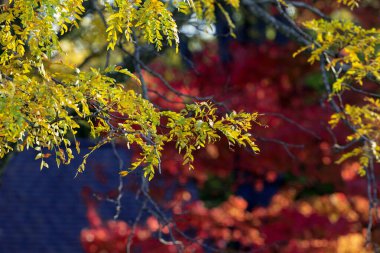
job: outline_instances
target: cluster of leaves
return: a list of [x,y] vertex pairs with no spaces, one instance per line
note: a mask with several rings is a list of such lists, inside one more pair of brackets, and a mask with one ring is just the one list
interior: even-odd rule
[[[334,76],[330,98],[332,100],[335,95],[341,102],[341,96],[345,91],[353,89],[356,90],[355,86],[363,87],[365,81],[379,82],[380,78],[379,52],[378,47],[380,43],[380,33],[376,28],[366,29],[349,21],[334,20],[330,21],[322,20],[313,20],[305,23],[305,27],[312,31],[315,35],[315,42],[301,49],[300,51],[311,49],[311,55],[308,61],[313,63],[322,59],[327,61],[326,69],[332,72]],[[378,148],[379,142],[378,136],[374,133],[378,124],[379,112],[379,102],[371,97],[371,93],[363,93],[368,96],[363,99],[367,104],[363,106],[347,105],[340,104],[340,109],[331,117],[330,124],[334,127],[341,121],[351,125],[354,130],[353,134],[347,136],[347,141],[351,142],[354,141],[365,140],[364,144],[343,155],[337,162],[341,162],[351,157],[359,156],[362,167],[361,173],[365,175],[365,170],[369,165],[369,161],[372,156],[379,162]]]
[[[188,15],[194,13],[199,20],[204,20],[207,24],[211,24],[216,21],[215,10],[217,6],[224,15],[231,28],[234,28],[234,25],[229,14],[220,3],[213,0],[191,0],[187,2],[181,1],[175,1],[174,5],[169,2],[164,2],[157,0],[150,0],[142,2],[141,0],[131,1],[124,1],[118,0],[113,2],[112,6],[108,4],[106,7],[109,14],[108,21],[109,27],[107,28],[108,38],[108,48],[114,49],[119,40],[120,35],[125,35],[122,37],[128,41],[133,41],[133,33],[135,29],[142,34],[145,41],[155,45],[158,50],[162,50],[164,41],[170,46],[175,45],[178,51],[179,38],[177,24],[173,17],[173,12],[169,9],[177,8],[179,12]],[[230,0],[226,3],[236,9],[239,7],[239,0]]]
[[[213,1],[197,0],[190,0],[190,6],[185,6],[182,4],[180,4],[180,11],[185,14],[191,13],[191,8],[199,20],[205,20],[209,24],[213,24],[216,20],[216,8],[220,8],[219,9],[225,17],[231,29],[235,28],[232,20],[230,16],[223,6],[221,2],[216,1],[212,0]],[[225,3],[235,9],[239,9],[240,1],[238,0],[226,0]],[[233,31],[230,29],[230,31],[233,36]]]
[[358,7],[359,7],[360,1],[361,0],[338,0],[338,3],[342,3],[342,4],[346,5],[352,9]]
[[[219,119],[216,114],[216,108],[205,102],[188,105],[179,113],[171,111],[167,111],[157,112],[151,104],[145,109],[145,113],[142,113],[142,108],[135,108],[135,114],[128,114],[128,118],[117,125],[122,129],[129,144],[136,144],[141,148],[140,157],[134,162],[129,170],[120,172],[123,175],[127,175],[131,171],[144,164],[144,175],[152,179],[157,168],[160,170],[161,158],[161,153],[166,143],[175,142],[175,146],[179,153],[184,149],[184,158],[183,165],[187,164],[192,170],[194,158],[193,151],[203,148],[208,144],[216,142],[220,139],[220,135],[224,135],[228,140],[230,145],[247,146],[254,152],[258,152],[259,148],[256,145],[252,136],[248,131],[252,127],[251,123],[256,122],[257,114],[241,113],[233,112]],[[118,107],[117,112],[123,112],[122,108]],[[139,102],[134,104],[144,104],[144,100]],[[105,129],[109,131],[112,129]]]
[[164,3],[158,0],[140,1],[121,1],[114,1],[115,12],[109,4],[107,9],[112,13],[109,17],[109,27],[107,28],[109,45],[107,47],[113,50],[118,41],[119,34],[124,34],[127,41],[132,41],[132,29],[135,28],[141,31],[145,40],[150,43],[155,44],[157,50],[162,49],[164,38],[171,47],[173,43],[173,40],[178,50],[178,45],[179,41],[177,25],[173,18],[173,14],[167,8]]
[[[252,137],[248,130],[252,127],[251,122],[255,122],[258,114],[239,113],[233,112],[220,119],[217,119],[216,112],[216,108],[206,103],[201,103],[202,107],[198,107],[197,105],[187,105],[185,109],[181,111],[181,116],[179,117],[171,112],[167,112],[168,122],[167,127],[172,129],[169,133],[169,140],[176,139],[176,146],[180,151],[185,150],[184,158],[185,158],[184,164],[191,163],[194,159],[192,152],[203,147],[208,144],[213,143],[220,139],[218,132],[221,132],[227,139],[231,146],[237,145],[245,147],[247,144],[255,153],[259,151],[259,149],[252,141]],[[190,114],[194,114],[194,117],[189,119],[184,116]]]
[[380,34],[378,30],[374,28],[368,30],[356,25],[350,21],[342,21],[338,20],[326,21],[321,19],[319,20],[314,20],[304,23],[305,27],[313,31],[316,36],[314,43],[302,49],[312,49],[311,55],[308,61],[312,63],[320,60],[321,56],[325,54],[331,58],[326,66],[327,70],[336,69],[341,73],[333,85],[333,91],[337,93],[346,88],[347,90],[347,84],[355,83],[363,85],[363,79],[370,75],[377,80],[380,80],[379,72],[380,68],[378,64],[379,58],[378,46],[380,41]]
[[[6,65],[8,72],[14,67],[13,72],[19,71],[23,73],[27,73],[31,71],[31,67],[41,67],[41,61],[44,55],[52,56],[55,50],[59,50],[58,43],[58,33],[63,34],[69,30],[69,26],[73,25],[78,27],[77,21],[85,10],[81,0],[61,1],[57,0],[49,1],[10,1],[9,3],[1,6],[0,23],[1,28],[0,35],[2,50],[0,61],[3,72]],[[31,61],[21,61],[26,53],[31,55],[28,57]]]
[[339,163],[351,157],[360,157],[359,161],[362,166],[359,174],[365,175],[365,171],[364,168],[368,167],[371,160],[373,156],[376,160],[376,161],[380,161],[380,148],[377,144],[380,142],[380,138],[378,128],[380,121],[379,108],[380,110],[380,101],[376,99],[370,98],[364,98],[368,103],[362,106],[352,105],[346,105],[344,110],[345,114],[337,114],[333,115],[332,123],[335,124],[339,120],[338,117],[342,115],[354,125],[356,130],[355,132],[347,136],[347,141],[357,141],[363,139],[363,135],[368,140],[363,146],[355,148],[351,151],[343,155],[337,162]]

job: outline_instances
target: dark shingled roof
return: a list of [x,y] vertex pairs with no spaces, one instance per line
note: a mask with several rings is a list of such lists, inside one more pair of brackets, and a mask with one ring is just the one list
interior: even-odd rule
[[[15,155],[7,165],[1,177],[0,194],[0,253],[68,253],[83,252],[80,243],[80,230],[88,226],[86,215],[86,207],[84,203],[82,191],[84,187],[89,187],[95,192],[100,192],[104,193],[114,191],[118,185],[118,162],[110,144],[97,151],[89,158],[85,172],[74,178],[76,172],[81,160],[80,155],[68,166],[62,166],[58,169],[54,164],[54,159],[49,158],[51,168],[40,171],[40,160],[35,161],[36,151],[30,150]],[[119,219],[127,221],[133,219],[139,206],[128,204],[135,200],[134,193],[125,193],[122,202],[122,209]],[[99,213],[104,220],[111,219],[115,213],[115,204],[103,200],[99,206]],[[118,149],[127,167],[130,156],[126,149]],[[83,152],[92,145],[89,141],[80,140]]]

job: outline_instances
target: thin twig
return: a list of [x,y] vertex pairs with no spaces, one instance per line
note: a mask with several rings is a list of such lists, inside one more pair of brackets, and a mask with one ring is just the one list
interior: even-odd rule
[[[108,28],[108,24],[102,10],[99,8],[95,0],[91,0],[92,4],[95,10],[101,19],[103,24],[104,24],[106,30]],[[106,59],[104,68],[105,66],[106,69],[109,65],[111,50],[107,50],[106,55]]]
[[[119,177],[118,194],[116,200],[115,198],[116,208],[116,212],[113,218],[114,218],[114,220],[118,219],[119,216],[121,211],[121,200],[123,196],[123,187],[124,189],[123,178],[122,176],[119,172]],[[118,169],[120,173],[123,169],[124,163],[116,147],[114,139],[111,143],[113,151],[113,152],[118,161],[119,165]]]
[[280,12],[281,16],[283,16],[294,30],[296,32],[301,36],[309,41],[313,40],[312,39],[312,37],[301,29],[295,22],[287,13],[288,12],[284,11],[283,7],[280,3],[279,0],[276,0],[276,7],[279,12]]
[[126,251],[127,253],[131,253],[131,248],[133,241],[133,237],[134,237],[137,226],[141,219],[142,215],[144,211],[145,209],[146,211],[147,202],[148,201],[144,200],[136,217],[132,226],[132,228],[127,240],[127,244]]
[[321,140],[321,137],[319,136],[313,131],[303,126],[295,121],[284,115],[280,113],[272,112],[263,112],[265,113],[261,113],[261,114],[269,116],[277,117],[282,119],[287,122],[295,126],[301,130],[311,135],[316,138],[316,139]]
[[265,142],[270,142],[278,144],[282,146],[288,154],[293,160],[297,160],[296,156],[290,151],[290,148],[304,148],[304,145],[300,144],[287,143],[287,142],[276,139],[261,137],[255,137],[257,140]]

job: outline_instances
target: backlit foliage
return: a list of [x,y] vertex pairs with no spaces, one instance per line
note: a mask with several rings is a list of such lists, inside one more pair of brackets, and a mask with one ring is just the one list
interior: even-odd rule
[[[107,9],[110,14],[108,18],[109,26],[107,30],[108,34],[109,48],[113,49],[119,40],[121,34],[128,41],[132,41],[132,34],[134,29],[142,33],[143,37],[146,41],[155,45],[158,50],[162,50],[165,41],[169,46],[175,45],[178,51],[179,40],[177,24],[173,17],[172,9],[176,9],[180,12],[186,15],[194,13],[198,19],[206,21],[207,25],[216,22],[215,9],[220,8],[232,29],[234,26],[229,15],[224,9],[221,4],[214,0],[191,0],[187,2],[179,1],[174,1],[174,6],[159,0],[151,0],[143,1],[139,0],[129,1],[116,0],[113,6],[107,5]],[[228,0],[227,3],[236,9],[239,7],[239,0]]]
[[338,3],[341,3],[348,6],[352,9],[358,7],[360,2],[360,0],[338,0]]
[[119,37],[119,34],[124,34],[126,41],[132,41],[132,30],[134,27],[140,30],[143,34],[144,39],[150,43],[155,44],[158,51],[163,48],[163,40],[166,40],[171,47],[174,42],[177,48],[179,42],[177,25],[172,16],[172,14],[167,8],[164,3],[158,0],[149,0],[143,2],[139,0],[135,1],[126,1],[118,0],[114,2],[116,10],[114,13],[112,7],[108,5],[108,10],[112,13],[109,17],[109,23],[110,25],[107,30],[108,34],[109,48],[114,49]]
[[[345,84],[356,83],[362,85],[364,79],[367,75],[371,75],[378,80],[380,80],[380,67],[378,63],[380,58],[377,48],[380,41],[380,34],[378,30],[374,28],[367,30],[349,21],[344,21],[334,20],[330,22],[322,20],[315,20],[305,23],[305,27],[312,30],[316,33],[315,43],[305,48],[310,48],[312,51],[309,62],[313,63],[318,60],[323,53],[327,53],[330,59],[327,69],[335,68],[339,71],[341,69],[339,77],[333,85],[334,92],[339,92],[343,89]],[[345,68],[344,65],[349,65],[349,69]],[[334,53],[338,56],[335,57]]]
[[[380,82],[380,53],[378,49],[380,44],[380,33],[378,29],[366,29],[349,21],[334,20],[330,21],[322,20],[312,20],[304,24],[306,28],[312,31],[315,35],[315,39],[314,43],[303,48],[299,52],[308,49],[312,50],[308,62],[313,63],[322,59],[326,59],[326,70],[331,71],[334,77],[334,81],[332,85],[332,92],[330,95],[330,100],[338,99],[340,105],[335,105],[340,109],[331,117],[330,124],[334,127],[340,122],[350,125],[354,132],[346,137],[348,142],[363,142],[364,144],[344,154],[337,162],[342,162],[351,157],[359,157],[360,164],[362,165],[361,174],[365,174],[365,168],[369,166],[369,161],[373,158],[380,163],[379,148],[380,141],[378,133],[378,129],[380,116],[380,103],[378,99],[372,98],[370,93],[362,93],[365,95],[364,100],[365,104],[362,106],[343,104],[341,96],[346,91],[353,89],[357,90],[355,86],[363,87],[366,81]],[[345,4],[354,5],[353,1],[343,1]]]
[[[153,104],[136,92],[109,76],[113,73],[125,74],[141,84],[137,77],[127,70],[117,66],[109,67],[103,70],[92,68],[88,71],[83,71],[57,58],[65,53],[60,47],[59,36],[79,26],[79,21],[85,10],[80,0],[54,1],[22,0],[10,2],[1,6],[0,22],[0,41],[2,49],[0,59],[0,159],[13,150],[22,151],[33,147],[38,153],[35,159],[41,159],[41,169],[49,166],[45,159],[54,155],[57,164],[68,164],[74,156],[73,144],[80,153],[79,143],[74,137],[79,127],[78,120],[86,121],[90,127],[92,136],[99,139],[99,143],[87,154],[77,172],[83,172],[88,156],[97,148],[116,139],[123,139],[128,147],[133,144],[139,150],[140,156],[130,167],[121,173],[125,175],[139,166],[144,166],[145,175],[151,179],[156,169],[160,169],[161,153],[166,143],[174,142],[178,150],[184,154],[184,163],[193,169],[194,151],[218,140],[224,135],[231,145],[248,146],[255,152],[259,150],[248,132],[257,118],[257,114],[241,113],[234,112],[218,118],[216,107],[209,102],[195,103],[187,106],[181,111],[159,111]],[[118,42],[124,40],[136,42],[134,37],[156,45],[157,51],[163,48],[164,42],[177,47],[179,43],[177,25],[173,18],[172,9],[168,4],[158,0],[138,1],[116,1],[104,5],[108,38],[108,49],[114,49]],[[200,9],[206,9],[206,14],[201,17],[211,22],[215,3],[211,1],[188,3],[190,9],[200,13]],[[239,2],[233,1],[230,4],[237,8]]]

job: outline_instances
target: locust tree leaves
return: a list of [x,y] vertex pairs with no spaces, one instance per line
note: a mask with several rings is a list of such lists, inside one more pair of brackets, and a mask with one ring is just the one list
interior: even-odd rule
[[[378,99],[375,99],[371,93],[364,91],[360,92],[360,90],[364,85],[365,81],[380,83],[380,53],[379,49],[380,43],[380,31],[374,28],[370,29],[366,29],[350,21],[342,20],[333,20],[329,21],[320,19],[322,20],[312,20],[304,23],[304,26],[311,31],[314,36],[314,42],[307,46],[300,49],[295,55],[306,50],[310,50],[309,62],[313,63],[322,59],[326,60],[326,70],[331,71],[334,80],[331,87],[330,100],[335,98],[340,102],[335,106],[336,111],[331,118],[330,123],[334,128],[339,122],[343,122],[350,127],[353,133],[347,136],[347,142],[362,142],[362,144],[343,154],[337,162],[340,163],[351,157],[358,157],[362,168],[361,173],[364,174],[365,170],[369,165],[369,160],[373,158],[380,163],[379,149],[380,139],[379,135],[380,117],[380,103]],[[359,91],[363,98],[363,105],[357,105],[343,104],[342,99],[343,92],[353,89]],[[352,7],[355,7],[358,1],[339,1]]]
[[[36,159],[41,159],[41,169],[50,167],[46,158],[54,157],[57,165],[70,163],[76,153],[80,153],[80,143],[74,139],[79,127],[78,121],[86,121],[90,128],[91,135],[100,141],[89,152],[85,152],[78,172],[82,172],[90,155],[100,147],[117,139],[123,141],[127,147],[133,147],[139,155],[133,163],[120,174],[126,175],[131,171],[142,165],[146,176],[152,179],[156,171],[160,169],[161,153],[167,143],[174,142],[177,150],[185,156],[183,163],[193,169],[194,151],[218,140],[224,136],[232,146],[236,145],[251,148],[255,153],[259,150],[249,132],[258,115],[246,113],[231,113],[221,117],[212,103],[205,102],[188,105],[181,111],[160,111],[152,103],[130,88],[110,77],[110,73],[118,72],[134,79],[141,85],[140,80],[131,72],[118,66],[112,66],[103,70],[92,68],[87,71],[80,70],[66,62],[60,56],[64,53],[60,45],[60,36],[80,26],[80,20],[86,11],[81,0],[20,0],[1,5],[0,23],[0,158],[14,150],[20,151],[31,148],[37,151]],[[173,17],[173,11],[177,8],[183,13],[193,13],[210,23],[215,21],[215,1],[204,0],[181,3],[177,2],[170,6],[168,2],[156,0],[138,1],[117,1],[107,2],[98,10],[104,15],[107,37],[108,49],[113,50],[117,44],[134,40],[135,35],[142,42],[154,44],[158,51],[165,45],[178,47],[179,42],[177,24]],[[239,2],[235,0],[226,2],[235,8],[239,7]]]

